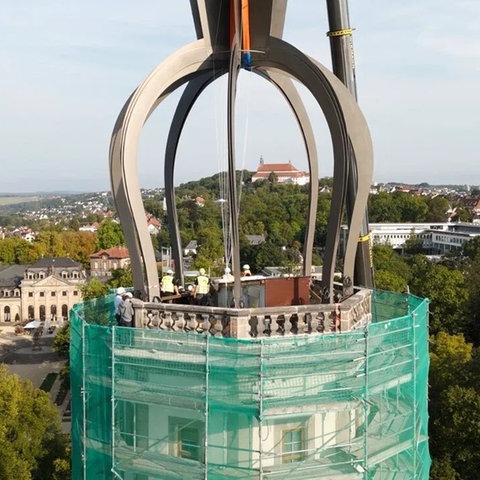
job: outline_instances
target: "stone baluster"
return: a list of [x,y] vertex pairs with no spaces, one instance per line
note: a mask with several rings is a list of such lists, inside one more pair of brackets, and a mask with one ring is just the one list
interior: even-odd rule
[[287,315],[283,315],[284,319],[284,335],[290,336],[291,335],[296,334],[297,331],[296,326],[296,315],[294,314],[285,314]]
[[208,315],[207,318],[204,314],[200,313],[199,312],[196,316],[197,325],[195,329],[197,333],[201,334],[208,330]]
[[225,312],[221,318],[222,334],[222,336],[227,338],[232,336],[231,333],[231,324],[230,317]]
[[305,324],[304,323],[304,319],[305,315],[304,313],[300,314],[295,313],[291,315],[290,321],[292,326],[291,329],[291,333],[295,335],[302,334],[304,333]]
[[251,316],[248,320],[248,321],[250,328],[249,333],[250,337],[255,338],[257,338],[259,334],[259,325],[260,321],[258,316]]
[[144,315],[142,315],[141,320],[142,324],[137,326],[141,328],[153,328],[153,319],[155,315],[152,311],[148,311],[144,310],[143,309]]
[[219,338],[223,337],[223,328],[222,324],[221,317],[217,316],[213,314],[209,314],[209,318],[210,330],[209,330],[212,336],[219,337]]
[[267,336],[268,337],[272,335],[272,320],[270,315],[265,315],[263,319],[263,336]]
[[324,333],[325,331],[325,313],[321,310],[315,317],[314,321],[315,325],[312,325],[312,326],[316,332],[320,333]]
[[159,328],[160,324],[161,324],[160,313],[159,311],[155,311],[153,312],[149,312],[150,318],[149,328]]
[[185,315],[185,327],[184,327],[186,332],[194,332],[196,328],[196,321],[195,314],[189,313]]
[[186,322],[185,320],[185,316],[184,312],[180,311],[176,312],[176,314],[177,317],[175,323],[175,331],[185,331]]
[[162,323],[159,327],[159,328],[168,330],[172,330],[173,324],[174,322],[172,318],[172,313],[169,311],[165,311],[164,314],[164,319]]
[[281,336],[285,335],[285,324],[286,322],[285,315],[281,314],[277,315],[274,322],[273,321],[272,330],[272,337],[273,335],[277,336]]

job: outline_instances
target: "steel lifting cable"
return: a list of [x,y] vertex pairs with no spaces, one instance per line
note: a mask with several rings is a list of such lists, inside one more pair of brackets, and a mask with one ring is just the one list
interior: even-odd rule
[[[220,100],[221,96],[220,90],[217,88],[215,91],[215,110],[214,114],[215,122],[216,144],[217,163],[219,192],[219,198],[221,213],[222,232],[224,248],[224,257],[226,265],[228,265],[230,261],[229,228],[228,204],[226,200],[228,196],[226,182],[227,161],[225,154],[225,131],[220,132],[220,123],[218,120],[221,105],[225,104]],[[213,62],[212,69],[214,77],[216,77],[215,62]],[[224,0],[221,0],[220,10],[223,6]],[[218,33],[218,24],[216,30]],[[225,125],[223,121],[221,125]]]

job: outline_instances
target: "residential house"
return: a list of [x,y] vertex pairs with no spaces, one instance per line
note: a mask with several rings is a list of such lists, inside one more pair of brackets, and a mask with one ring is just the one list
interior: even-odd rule
[[159,233],[161,229],[161,224],[159,220],[151,214],[147,214],[146,216],[147,222],[147,227],[150,235],[155,235]]
[[90,275],[93,277],[97,277],[105,280],[111,277],[112,270],[125,267],[130,264],[130,259],[128,250],[124,247],[117,247],[119,246],[105,249],[90,255]]

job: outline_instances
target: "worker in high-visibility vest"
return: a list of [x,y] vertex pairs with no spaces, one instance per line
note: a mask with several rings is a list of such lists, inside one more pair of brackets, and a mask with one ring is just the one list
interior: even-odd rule
[[168,296],[177,294],[178,296],[178,287],[175,285],[174,280],[174,274],[173,272],[170,268],[162,278],[161,281],[161,291],[163,296]]
[[210,278],[206,274],[205,268],[200,268],[199,274],[196,278],[193,292],[193,296],[196,304],[201,305],[206,305],[208,304],[210,289]]

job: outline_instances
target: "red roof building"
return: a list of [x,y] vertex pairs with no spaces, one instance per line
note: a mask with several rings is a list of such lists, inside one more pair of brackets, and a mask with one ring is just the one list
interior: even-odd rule
[[304,185],[310,182],[309,174],[306,172],[299,171],[295,166],[290,163],[264,163],[261,157],[259,166],[256,172],[252,177],[252,182],[259,180],[267,180],[273,172],[276,177],[278,183],[290,183],[298,185]]
[[90,255],[90,272],[92,277],[98,277],[108,279],[111,275],[111,271],[119,268],[123,268],[130,264],[130,259],[128,250],[124,247],[117,247],[119,246],[105,249]]

